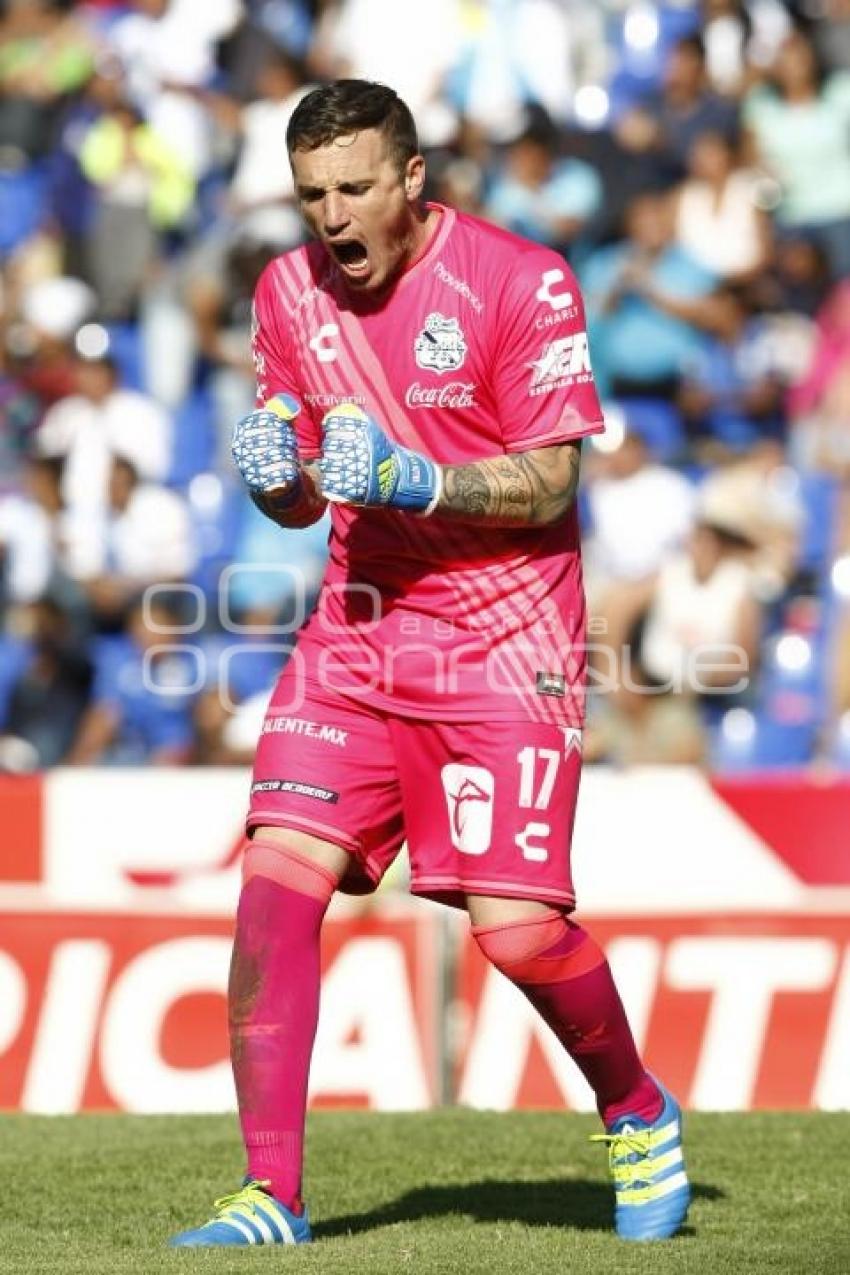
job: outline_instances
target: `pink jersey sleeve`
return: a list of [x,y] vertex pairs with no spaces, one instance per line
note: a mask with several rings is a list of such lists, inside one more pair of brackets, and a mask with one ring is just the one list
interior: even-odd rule
[[[254,295],[251,336],[252,353],[256,377],[256,403],[259,408],[276,395],[286,393],[303,403],[303,391],[296,373],[296,362],[282,307],[285,303],[275,281],[281,266],[279,261],[272,261],[263,272],[258,282]],[[321,442],[319,431],[306,412],[302,411],[294,420],[301,456],[305,459],[313,459],[321,453]]]
[[576,439],[604,430],[604,422],[590,364],[583,302],[575,276],[561,257],[543,248],[510,263],[511,278],[503,296],[493,381],[505,448],[509,453]]

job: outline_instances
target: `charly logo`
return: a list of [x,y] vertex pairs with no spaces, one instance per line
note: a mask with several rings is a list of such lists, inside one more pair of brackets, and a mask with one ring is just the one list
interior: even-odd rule
[[535,294],[535,298],[542,303],[546,303],[555,311],[559,311],[573,305],[573,294],[568,290],[552,291],[556,286],[565,282],[565,273],[559,269],[551,269],[542,273],[540,286]]
[[427,317],[422,330],[414,341],[414,352],[417,365],[424,369],[443,373],[455,370],[463,364],[468,348],[457,318],[448,318],[435,311]]
[[417,381],[408,386],[405,395],[405,404],[410,409],[423,408],[459,409],[476,407],[474,392],[477,386],[472,382],[451,381],[441,386],[425,386]]
[[327,363],[335,361],[338,357],[338,352],[333,342],[339,334],[339,328],[337,324],[327,323],[322,325],[316,334],[309,340],[309,346],[320,363]]
[[451,841],[455,848],[467,854],[478,855],[484,854],[489,848],[492,834],[494,789],[495,781],[492,772],[484,768],[451,763],[442,768],[441,775],[448,811]]

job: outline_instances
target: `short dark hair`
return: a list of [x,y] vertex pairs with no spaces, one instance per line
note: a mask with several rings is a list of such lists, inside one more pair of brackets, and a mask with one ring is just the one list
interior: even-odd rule
[[701,35],[695,32],[682,37],[676,41],[673,47],[675,51],[689,53],[693,55],[698,61],[704,65],[706,61],[706,54],[705,43]]
[[410,158],[420,153],[415,123],[408,107],[392,88],[379,83],[358,79],[340,79],[310,92],[298,104],[287,127],[286,142],[290,154],[297,150],[313,150],[329,144],[338,138],[354,134],[366,129],[377,129],[384,137],[388,154],[401,174]]
[[115,357],[109,350],[89,355],[75,347],[73,354],[76,364],[88,367],[97,367],[109,370],[112,375],[117,377],[119,373],[119,367]]

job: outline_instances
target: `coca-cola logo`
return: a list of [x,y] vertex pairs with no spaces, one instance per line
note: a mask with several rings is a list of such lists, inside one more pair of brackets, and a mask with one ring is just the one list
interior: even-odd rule
[[408,386],[405,396],[405,403],[408,408],[421,408],[462,409],[476,406],[474,394],[476,383],[456,381],[440,386],[424,386],[418,381]]

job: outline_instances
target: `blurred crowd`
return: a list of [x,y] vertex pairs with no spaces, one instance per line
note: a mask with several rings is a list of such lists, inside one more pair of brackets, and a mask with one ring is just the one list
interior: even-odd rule
[[609,428],[585,449],[582,501],[590,623],[589,759],[617,764],[691,762],[718,770],[850,765],[850,0],[596,0],[436,0],[418,9],[393,0],[6,0],[0,3],[0,769],[19,771],[64,764],[219,764],[250,759],[270,688],[322,577],[327,527],[284,533],[258,515],[237,482],[227,450],[232,423],[254,405],[249,340],[251,291],[266,261],[302,241],[283,139],[290,112],[311,85],[345,74],[390,82],[413,108],[430,168],[430,195],[559,249],[577,271],[585,293],[592,355]]

